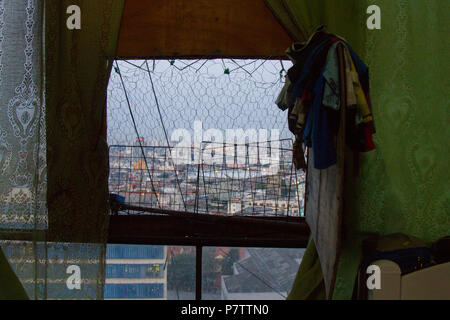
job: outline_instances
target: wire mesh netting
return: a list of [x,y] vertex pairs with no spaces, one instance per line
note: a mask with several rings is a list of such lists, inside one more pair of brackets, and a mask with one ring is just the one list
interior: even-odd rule
[[[284,83],[285,68],[289,68],[288,61],[260,60],[231,60],[170,60],[116,61],[110,80],[108,91],[108,141],[110,145],[110,192],[119,195],[126,204],[142,207],[225,215],[299,216],[303,213],[304,173],[294,169],[292,161],[292,136],[287,127],[286,115],[273,103]],[[126,213],[138,213],[140,210],[127,210]]]

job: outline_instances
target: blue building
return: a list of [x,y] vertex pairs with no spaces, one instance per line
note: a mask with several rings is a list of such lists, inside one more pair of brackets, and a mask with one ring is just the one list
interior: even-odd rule
[[106,255],[106,275],[104,297],[106,299],[155,299],[162,300],[167,298],[167,272],[165,266],[167,251],[165,246],[135,245],[130,245],[108,244]]

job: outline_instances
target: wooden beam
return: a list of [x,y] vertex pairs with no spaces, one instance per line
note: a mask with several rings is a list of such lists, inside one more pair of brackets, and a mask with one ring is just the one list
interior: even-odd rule
[[190,1],[182,0],[126,0],[123,14],[118,43],[118,58],[125,59],[177,57],[182,58],[222,58],[226,57],[239,58],[284,58],[286,49],[293,41],[285,30],[262,0],[194,0]]
[[265,219],[251,218],[245,222],[228,217],[208,215],[199,215],[199,217],[181,217],[162,215],[115,215],[110,218],[110,223],[108,243],[139,244],[184,245],[254,247],[282,247],[297,248],[306,247],[309,236],[309,229],[303,218],[298,218],[298,223],[289,222],[273,221],[269,224]]
[[129,210],[135,212],[131,214],[127,213],[127,215],[139,215],[142,213],[151,213],[159,215],[167,215],[177,217],[191,218],[211,222],[221,222],[229,220],[233,220],[234,222],[249,223],[251,224],[257,222],[260,226],[261,224],[280,225],[285,229],[291,227],[298,227],[298,223],[302,223],[305,219],[301,217],[285,216],[260,216],[242,215],[224,216],[184,211],[165,209],[147,207],[124,204],[113,200],[111,203],[113,210],[117,215],[119,211]]
[[[199,214],[184,214],[176,215],[135,214],[131,215],[111,215],[108,239],[108,243],[125,244],[166,245],[195,246],[258,247],[301,248],[306,247],[309,238],[310,230],[304,219],[300,217],[234,217]],[[52,242],[57,241],[72,242],[72,239],[55,239],[51,234],[47,234],[45,230],[32,232],[24,230],[22,233],[12,232],[0,229],[0,239],[5,240],[30,241],[45,241]]]

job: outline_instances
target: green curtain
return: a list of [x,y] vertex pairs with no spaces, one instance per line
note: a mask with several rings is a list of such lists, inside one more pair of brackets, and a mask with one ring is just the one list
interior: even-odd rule
[[[363,1],[353,0],[342,1],[338,0],[264,0],[267,5],[290,33],[299,33],[292,36],[295,41],[304,41],[320,26],[326,24],[329,32],[333,32],[340,35],[353,44],[362,42],[365,32],[362,28],[364,21],[365,10]],[[355,49],[360,49],[356,46]]]
[[[376,150],[361,155],[361,171],[358,177],[346,176],[345,206],[351,217],[346,222],[343,244],[334,291],[333,299],[350,299],[361,255],[360,244],[367,233],[383,235],[400,232],[431,242],[450,233],[450,195],[447,187],[450,176],[448,161],[450,156],[447,141],[449,134],[449,69],[448,18],[450,2],[445,0],[351,0],[347,1],[327,0],[308,1],[304,0],[266,0],[267,3],[281,2],[299,22],[303,29],[312,32],[318,25],[326,24],[328,31],[344,37],[369,67],[373,110],[377,131],[374,137]],[[381,30],[370,30],[366,27],[367,9],[371,5],[378,5],[381,10]],[[284,15],[278,15],[281,21]]]
[[265,2],[268,7],[275,13],[275,16],[281,23],[290,36],[294,41],[301,42],[305,41],[308,37],[309,32],[308,28],[304,28],[305,24],[301,23],[301,17],[299,17],[297,13],[301,10],[291,10],[288,6],[290,3],[284,1],[280,1],[266,0]]
[[0,300],[27,300],[28,296],[26,292],[19,279],[12,269],[3,253],[2,249],[0,249]]
[[302,260],[291,290],[286,300],[322,300],[326,297],[324,280],[318,255],[315,246],[314,241],[310,239]]
[[[445,0],[432,0],[398,1],[366,1],[365,9],[370,4],[377,4],[381,10],[381,30],[372,31],[365,29],[366,35],[362,57],[370,67],[371,77],[371,93],[377,130],[375,137],[376,150],[363,155],[359,179],[346,179],[349,183],[347,199],[353,214],[349,225],[355,238],[362,238],[365,233],[376,233],[383,235],[400,232],[431,242],[450,233],[450,194],[448,188],[450,177],[449,163],[450,153],[447,143],[449,133],[449,64],[448,21],[450,2]],[[351,295],[349,284],[354,278],[354,271],[357,258],[353,241],[346,239],[337,278],[334,299],[348,299]]]

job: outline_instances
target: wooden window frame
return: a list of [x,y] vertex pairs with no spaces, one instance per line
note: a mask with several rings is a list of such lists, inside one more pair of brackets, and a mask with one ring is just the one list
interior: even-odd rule
[[[130,210],[136,212],[143,212],[143,214],[111,214],[109,228],[108,243],[115,244],[166,245],[179,246],[196,246],[196,300],[201,300],[202,292],[202,250],[204,246],[225,247],[250,247],[273,248],[306,248],[309,239],[310,231],[304,217],[278,216],[225,216],[187,212],[154,208],[145,208],[117,203],[113,203],[112,209],[114,213]],[[218,57],[196,57],[204,59],[214,59]],[[268,60],[279,58],[272,57]],[[181,57],[170,57],[178,59]]]

